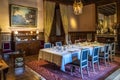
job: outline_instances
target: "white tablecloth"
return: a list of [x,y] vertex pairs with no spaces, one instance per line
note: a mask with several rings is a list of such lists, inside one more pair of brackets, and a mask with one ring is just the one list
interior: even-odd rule
[[78,45],[73,45],[68,47],[67,46],[65,50],[58,50],[54,48],[52,48],[40,49],[39,53],[38,60],[41,59],[43,59],[56,64],[61,67],[61,70],[64,71],[65,71],[65,65],[68,63],[72,62],[72,55],[77,53],[78,57],[79,60],[80,58],[81,49],[83,49],[88,48],[90,51],[90,55],[92,55],[93,46],[97,46],[104,47],[104,45],[96,44],[92,45],[94,44],[89,45],[91,44],[87,45],[80,44]]

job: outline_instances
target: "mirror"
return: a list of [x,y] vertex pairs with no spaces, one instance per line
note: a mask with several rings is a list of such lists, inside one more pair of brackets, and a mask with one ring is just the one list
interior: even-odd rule
[[102,5],[97,7],[97,14],[98,18],[97,31],[98,34],[115,34],[116,32],[115,31],[115,27],[117,23],[117,8],[116,3],[109,3],[111,4]]

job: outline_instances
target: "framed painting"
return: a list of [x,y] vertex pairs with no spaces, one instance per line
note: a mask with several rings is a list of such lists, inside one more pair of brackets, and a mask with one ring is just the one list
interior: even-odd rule
[[35,8],[23,6],[12,4],[10,6],[10,26],[13,27],[37,27],[36,23],[37,25],[37,8]]

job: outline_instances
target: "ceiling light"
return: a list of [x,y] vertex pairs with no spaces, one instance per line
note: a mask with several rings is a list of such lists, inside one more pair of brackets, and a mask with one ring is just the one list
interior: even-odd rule
[[76,15],[78,15],[82,13],[83,5],[84,4],[80,1],[82,0],[78,1],[80,0],[75,0],[73,4],[73,8],[75,16]]

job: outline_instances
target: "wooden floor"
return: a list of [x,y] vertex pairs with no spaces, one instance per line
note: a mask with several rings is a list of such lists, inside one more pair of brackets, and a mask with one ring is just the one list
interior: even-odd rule
[[[32,72],[28,67],[25,67],[25,71],[24,72],[23,68],[18,68],[14,70],[11,63],[10,64],[8,60],[8,64],[10,68],[9,69],[7,76],[7,80],[40,80],[40,76],[39,78],[34,72],[33,74],[33,70]],[[38,55],[34,55],[32,56],[28,56],[25,58],[25,62],[28,62],[33,60],[37,60],[38,56],[37,58]]]
[[[38,76],[34,73],[33,74],[33,70],[32,72],[28,67],[26,67],[24,72],[23,73],[23,69],[17,69],[14,71],[13,67],[12,69],[12,64],[10,63],[7,64],[10,66],[7,76],[7,80],[40,80],[40,77]],[[38,59],[38,55],[33,55],[31,56],[27,56],[25,60],[25,62],[29,62],[33,60],[37,60]],[[118,54],[115,58],[115,59],[120,60],[120,56]]]

